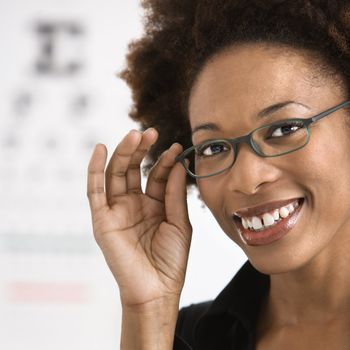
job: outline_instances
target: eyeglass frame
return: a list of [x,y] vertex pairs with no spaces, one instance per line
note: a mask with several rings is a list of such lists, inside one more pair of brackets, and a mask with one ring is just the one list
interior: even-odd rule
[[[235,162],[238,154],[237,146],[241,143],[247,143],[254,152],[256,154],[261,157],[265,158],[270,157],[276,157],[294,152],[304,147],[308,144],[310,137],[310,133],[309,126],[313,123],[350,104],[350,100],[347,100],[316,115],[306,119],[302,118],[298,118],[286,119],[275,122],[261,126],[253,130],[247,134],[243,136],[236,138],[229,138],[208,140],[195,145],[188,148],[175,158],[175,161],[181,163],[185,169],[187,174],[196,179],[206,178],[221,174],[231,168]],[[304,145],[301,146],[289,151],[275,155],[266,155],[260,152],[256,147],[252,137],[252,134],[261,129],[270,126],[277,125],[287,121],[298,121],[302,122],[307,131],[307,139]],[[224,169],[212,174],[206,175],[197,175],[191,172],[187,166],[185,162],[186,156],[190,153],[195,149],[207,143],[214,142],[222,142],[222,141],[230,143],[232,147],[232,151],[234,152],[234,157],[232,162],[229,166]]]

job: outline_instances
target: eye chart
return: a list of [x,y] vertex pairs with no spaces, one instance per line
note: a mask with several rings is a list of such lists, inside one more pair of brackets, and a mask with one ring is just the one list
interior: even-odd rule
[[111,151],[125,132],[135,126],[127,117],[131,94],[123,82],[115,77],[116,72],[122,68],[128,41],[140,35],[139,9],[136,1],[89,1],[23,1],[1,2],[0,38],[2,49],[2,70],[0,112],[0,252],[1,267],[0,272],[0,347],[4,349],[115,349],[119,347],[119,309],[117,288],[93,239],[90,216],[86,194],[86,169],[94,144],[102,141]]
[[[86,174],[88,162],[95,144],[101,142],[107,146],[110,156],[118,142],[129,129],[137,127],[127,116],[131,103],[131,94],[125,83],[115,76],[124,66],[128,43],[142,34],[141,12],[138,1],[108,0],[102,2],[95,0],[13,0],[0,2],[0,33],[2,78],[0,84],[0,348],[8,350],[119,349],[120,318],[121,312],[117,286],[93,238],[90,214],[86,192]],[[182,304],[212,298],[228,282],[234,271],[244,262],[244,257],[221,232],[210,217],[209,211],[200,208],[196,195],[189,195],[189,206],[194,219],[198,218],[198,224],[192,221],[195,228],[191,257],[198,265],[189,264],[188,275],[192,287],[184,289]]]

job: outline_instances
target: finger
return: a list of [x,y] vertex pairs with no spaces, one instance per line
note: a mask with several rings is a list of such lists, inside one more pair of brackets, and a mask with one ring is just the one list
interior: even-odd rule
[[169,176],[166,188],[165,199],[165,207],[166,215],[168,223],[173,225],[177,227],[182,232],[188,231],[190,224],[188,215],[187,200],[186,176],[186,172],[184,168],[181,163],[176,163],[170,173]]
[[149,174],[147,183],[146,188],[146,194],[155,199],[159,201],[164,202],[165,191],[169,175],[175,163],[175,157],[182,152],[182,147],[179,143],[174,143],[169,149],[162,153],[162,154],[156,163],[152,168]]
[[91,212],[93,213],[108,205],[107,204],[106,195],[104,187],[104,171],[106,163],[107,155],[107,150],[105,145],[101,144],[97,144],[95,147],[88,166],[87,187],[87,194],[89,201]]
[[111,158],[107,167],[106,174],[106,189],[108,204],[113,205],[117,200],[118,196],[123,195],[127,193],[127,183],[126,176],[131,159],[138,146],[141,141],[141,133],[135,130],[131,130],[123,139],[118,145],[115,150]]
[[138,147],[134,153],[132,157],[128,168],[127,175],[127,189],[128,193],[142,193],[141,180],[141,174],[140,165],[146,154],[150,148],[155,142],[158,136],[158,134],[156,130],[152,128],[148,128],[142,135],[142,139]]

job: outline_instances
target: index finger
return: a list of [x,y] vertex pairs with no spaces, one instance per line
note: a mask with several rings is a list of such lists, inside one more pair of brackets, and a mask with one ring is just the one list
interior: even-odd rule
[[90,206],[92,213],[99,210],[107,205],[106,195],[104,187],[104,172],[107,156],[107,150],[105,145],[101,144],[97,144],[95,147],[88,166],[87,187],[87,194],[89,201]]

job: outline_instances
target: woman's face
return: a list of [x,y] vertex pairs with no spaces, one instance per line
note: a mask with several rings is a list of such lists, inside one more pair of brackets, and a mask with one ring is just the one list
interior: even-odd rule
[[[232,168],[216,176],[197,180],[200,195],[226,234],[242,248],[253,265],[259,270],[267,274],[290,271],[302,267],[318,256],[331,257],[336,255],[344,245],[350,230],[350,143],[348,135],[350,131],[345,125],[346,109],[340,109],[310,126],[310,141],[304,148],[283,156],[267,158],[258,157],[247,144],[239,144],[237,158]],[[209,139],[234,138],[244,135],[258,127],[282,119],[311,117],[346,100],[345,96],[338,84],[328,78],[320,76],[301,51],[252,44],[232,48],[218,54],[203,67],[192,89],[189,102],[189,116],[192,130],[203,124],[212,123],[211,127],[198,130],[193,135],[192,140],[194,145]],[[286,235],[272,242],[258,245],[247,242],[241,234],[233,213],[245,209],[276,201],[305,198],[294,225]],[[286,101],[295,101],[263,117],[258,117],[259,112],[269,106]]]

